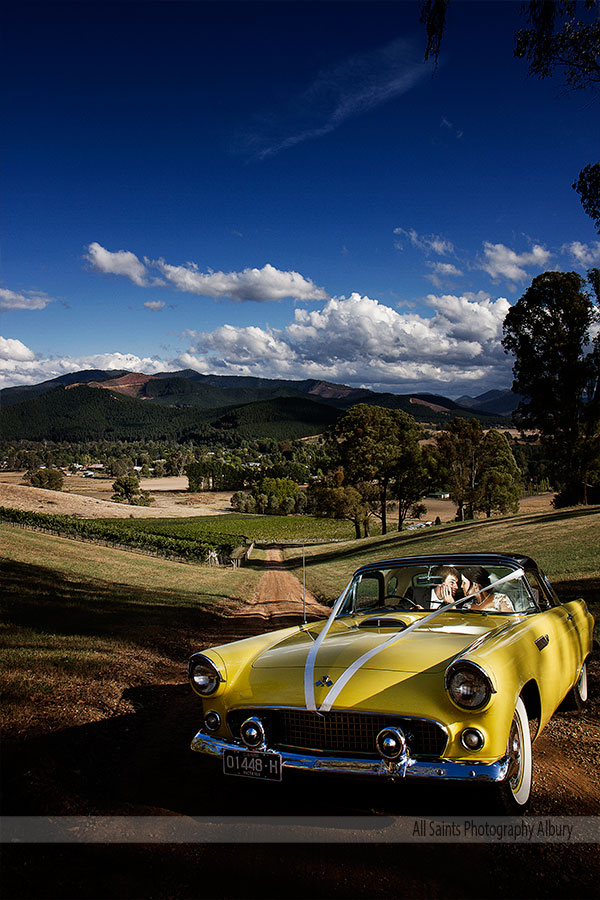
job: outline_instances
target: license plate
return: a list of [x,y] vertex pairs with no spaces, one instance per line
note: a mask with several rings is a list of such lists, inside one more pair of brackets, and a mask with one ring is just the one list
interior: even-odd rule
[[239,749],[223,749],[223,770],[225,775],[234,775],[280,781],[282,777],[281,770],[281,755],[277,753],[254,751]]

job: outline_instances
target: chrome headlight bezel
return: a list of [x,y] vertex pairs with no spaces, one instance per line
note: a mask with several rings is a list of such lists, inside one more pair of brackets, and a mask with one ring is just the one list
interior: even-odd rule
[[445,675],[445,688],[452,703],[462,710],[473,711],[479,711],[485,708],[496,691],[489,675],[482,667],[473,662],[466,660],[459,660],[452,663],[447,669]]
[[188,663],[188,677],[192,688],[199,696],[206,697],[215,693],[224,679],[216,664],[208,657],[200,653],[192,655]]

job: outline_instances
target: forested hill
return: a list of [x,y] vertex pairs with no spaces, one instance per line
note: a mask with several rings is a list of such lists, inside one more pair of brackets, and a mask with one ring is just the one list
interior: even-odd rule
[[204,376],[188,371],[155,375],[91,370],[67,375],[39,385],[6,389],[0,393],[0,430],[4,440],[60,441],[111,440],[149,440],[153,439],[194,440],[231,443],[236,434],[241,438],[293,439],[320,433],[336,420],[340,413],[359,403],[404,410],[421,422],[444,424],[457,415],[479,418],[484,424],[507,424],[506,417],[478,410],[473,400],[471,410],[443,396],[424,394],[403,395],[370,391],[322,381],[289,381],[229,376]]
[[83,384],[70,388],[60,387],[29,400],[3,407],[0,411],[0,429],[4,440],[18,440],[85,441],[102,439],[113,440],[137,440],[143,435],[149,439],[162,439],[173,436],[176,430],[177,411],[153,406],[125,396],[95,389]]
[[15,403],[30,399],[44,394],[61,386],[67,386],[75,384],[86,384],[90,382],[100,382],[117,378],[126,374],[125,370],[117,371],[95,370],[95,369],[68,373],[38,384],[9,387],[0,390],[0,408]]
[[236,443],[236,438],[253,438],[294,439],[322,432],[338,418],[339,410],[307,398],[281,398],[242,405],[208,410],[193,408],[175,408],[158,405],[107,391],[99,391],[84,384],[69,388],[58,388],[41,396],[2,408],[0,412],[0,431],[4,440],[56,441],[127,440],[219,441],[228,444]]

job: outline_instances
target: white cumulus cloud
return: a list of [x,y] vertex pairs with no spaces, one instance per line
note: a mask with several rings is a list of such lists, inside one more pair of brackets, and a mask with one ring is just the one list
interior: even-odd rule
[[477,268],[481,268],[493,278],[502,277],[513,283],[525,280],[529,276],[525,267],[545,268],[552,254],[542,246],[535,244],[530,252],[518,253],[501,243],[494,244],[485,240],[484,245],[484,258],[477,263]]
[[[327,292],[296,271],[282,271],[268,263],[261,268],[247,268],[239,272],[201,271],[196,263],[190,262],[184,265],[171,265],[163,259],[151,260],[145,257],[143,263],[131,251],[110,252],[95,242],[89,245],[86,257],[99,272],[124,276],[140,287],[170,285],[179,291],[217,299],[229,299],[240,302],[251,301],[261,302],[276,301],[289,298],[301,301],[327,300]],[[157,300],[143,304],[150,309],[158,309]],[[151,269],[156,269],[162,277],[152,276]]]
[[148,309],[153,311],[157,311],[165,307],[165,301],[148,301],[144,303],[144,307]]
[[502,324],[509,307],[505,298],[493,300],[485,294],[457,296],[447,294],[427,297],[434,314],[430,317],[399,312],[371,298],[354,293],[349,298],[331,298],[320,310],[295,309],[293,321],[284,329],[220,327],[212,331],[192,334],[193,346],[179,358],[179,363],[206,372],[293,378],[318,378],[355,384],[380,384],[399,390],[442,390],[445,384],[461,385],[479,382],[487,387],[510,384],[510,364],[501,347]]
[[570,254],[577,264],[586,268],[596,266],[600,264],[600,241],[596,241],[589,245],[578,241],[574,241],[569,244],[563,245],[562,251]]
[[19,341],[0,343],[0,386],[35,383],[81,369],[120,369],[150,373],[188,368],[208,373],[293,379],[312,378],[358,385],[376,385],[381,389],[400,391],[462,392],[509,386],[511,379],[511,360],[501,349],[502,325],[510,304],[506,299],[482,292],[429,294],[426,299],[430,313],[420,314],[407,307],[392,307],[356,292],[347,297],[331,297],[318,309],[295,308],[293,317],[283,329],[257,325],[238,327],[227,323],[209,331],[187,331],[188,346],[173,359],[158,359],[122,352],[101,353],[89,356],[40,359]]
[[121,275],[130,279],[134,284],[144,287],[148,286],[152,283],[147,268],[133,252],[124,250],[113,252],[109,251],[96,242],[92,242],[87,249],[86,259],[99,271],[105,274]]
[[217,298],[227,298],[241,302],[248,301],[274,301],[289,298],[300,300],[323,300],[328,296],[325,290],[316,286],[312,281],[293,271],[282,271],[269,264],[260,269],[256,268],[247,268],[240,272],[201,272],[195,264],[189,263],[184,266],[170,265],[161,259],[152,263],[171,284],[181,291]]
[[35,354],[27,346],[17,339],[5,338],[0,335],[0,360],[20,362],[34,360]]

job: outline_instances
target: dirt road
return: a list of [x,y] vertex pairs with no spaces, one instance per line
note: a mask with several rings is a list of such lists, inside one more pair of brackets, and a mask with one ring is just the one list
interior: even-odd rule
[[238,620],[257,617],[269,623],[269,627],[277,628],[277,624],[288,617],[300,622],[304,608],[309,618],[327,617],[331,611],[330,608],[320,604],[308,590],[304,590],[299,580],[285,569],[280,550],[273,548],[266,551],[265,571],[260,579],[255,596],[249,598],[243,603],[239,602],[236,606],[232,600],[228,609],[223,611],[224,618],[234,618]]
[[[286,775],[282,784],[222,776],[219,765],[190,752],[188,743],[200,724],[200,703],[182,678],[183,660],[161,677],[124,692],[132,712],[36,738],[5,748],[4,810],[8,814],[55,815],[183,816],[192,824],[198,818],[242,822],[246,816],[270,817],[270,822],[300,816],[307,833],[313,825],[342,829],[350,818],[360,823],[347,844],[257,844],[246,829],[246,843],[99,845],[17,845],[6,847],[3,871],[3,897],[9,898],[139,898],[161,900],[192,898],[287,898],[291,900],[339,898],[430,900],[504,898],[596,898],[600,871],[599,857],[593,844],[381,844],[372,838],[388,816],[423,817],[467,816],[482,813],[481,798],[449,785],[434,788],[405,784],[349,784],[328,779],[309,780]],[[598,701],[594,700],[583,718],[559,713],[534,747],[535,767],[533,797],[528,816],[588,816],[597,814],[600,794],[597,771]],[[256,632],[257,618],[220,621],[208,615],[204,632],[211,645],[237,637]],[[590,671],[590,688],[597,699],[600,680],[597,663]]]

